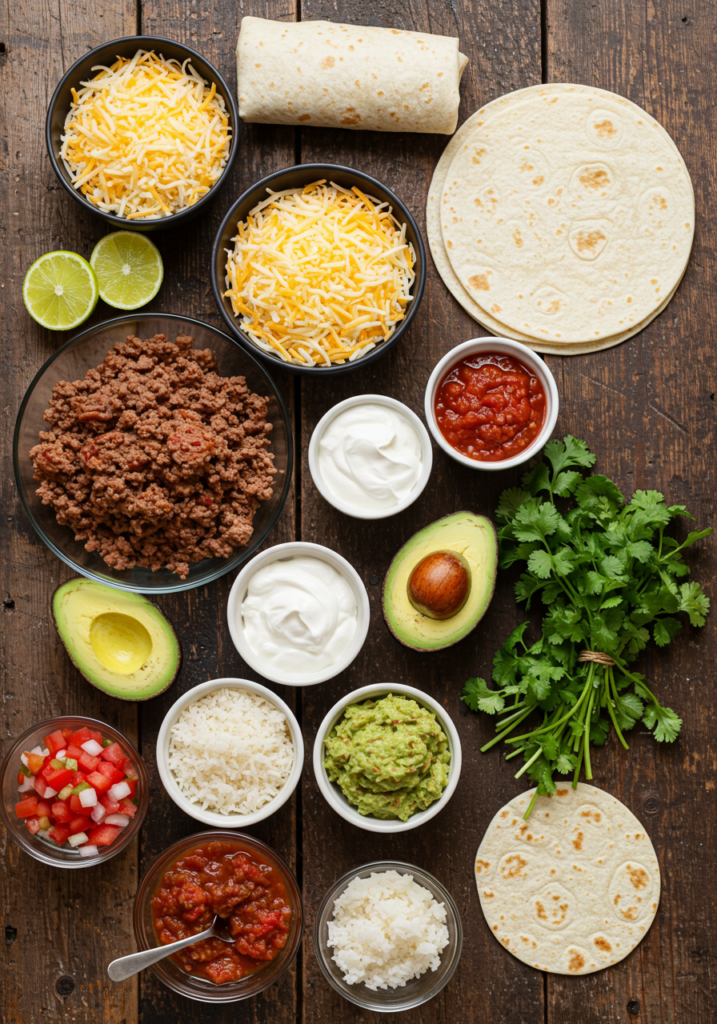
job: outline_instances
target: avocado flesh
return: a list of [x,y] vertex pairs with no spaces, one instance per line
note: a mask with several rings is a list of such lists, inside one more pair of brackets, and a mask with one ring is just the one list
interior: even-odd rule
[[84,677],[97,688],[115,697],[126,700],[144,700],[163,692],[174,680],[181,664],[181,653],[178,640],[170,624],[158,608],[143,596],[114,589],[84,578],[75,578],[61,585],[53,594],[52,607],[55,625],[72,661]]
[[[396,555],[388,571],[384,585],[383,602],[384,616],[391,631],[401,643],[418,650],[438,650],[456,643],[474,629],[489,606],[494,590],[497,567],[497,539],[493,524],[485,517],[464,511],[452,514],[436,521],[414,534]],[[435,551],[451,551],[463,556],[469,565],[471,576],[471,587],[467,600],[454,615],[446,619],[433,619],[416,610],[410,602],[408,595],[408,580],[415,566],[425,557]]]

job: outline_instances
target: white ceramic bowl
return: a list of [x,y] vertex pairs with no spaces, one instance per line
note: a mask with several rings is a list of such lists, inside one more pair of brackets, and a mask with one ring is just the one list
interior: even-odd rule
[[[229,630],[236,649],[246,663],[259,674],[275,682],[289,686],[309,686],[332,679],[349,666],[363,647],[368,631],[370,619],[370,606],[365,586],[356,571],[346,559],[325,546],[306,542],[297,541],[274,546],[261,553],[248,563],[236,578],[229,595],[227,613]],[[327,563],[343,576],[353,590],[357,606],[357,623],[352,642],[339,659],[327,667],[312,673],[281,674],[257,655],[247,642],[241,619],[241,609],[251,578],[257,570],[275,561],[286,560],[297,556],[314,557]]]
[[[556,382],[546,363],[528,347],[516,341],[491,336],[467,341],[454,348],[441,359],[430,376],[425,393],[425,416],[430,430],[436,441],[447,454],[460,463],[477,470],[496,471],[508,469],[525,462],[536,455],[553,434],[559,411],[559,397]],[[439,428],[435,415],[435,394],[443,378],[455,364],[470,355],[478,353],[500,353],[517,359],[529,368],[541,381],[546,397],[545,419],[541,432],[525,450],[511,458],[495,462],[474,460],[459,452],[450,445]]]
[[[308,452],[310,472],[315,485],[326,501],[342,512],[355,518],[371,520],[383,519],[399,513],[411,505],[422,493],[429,479],[432,467],[432,447],[429,434],[419,417],[409,408],[398,400],[382,395],[366,394],[352,397],[337,404],[324,415],[313,431]],[[413,489],[405,499],[394,506],[383,510],[365,510],[344,502],[328,486],[322,475],[318,457],[319,445],[324,432],[336,416],[350,408],[366,404],[374,404],[383,405],[400,415],[412,426],[420,441],[422,449],[422,471]]]
[[[168,711],[162,723],[157,740],[156,751],[157,764],[161,780],[169,795],[178,807],[193,818],[205,824],[216,828],[239,829],[252,825],[267,818],[280,808],[290,798],[296,787],[304,764],[304,745],[301,730],[295,716],[286,703],[265,686],[247,680],[230,677],[212,680],[194,687],[177,700]],[[249,815],[235,814],[225,815],[204,810],[182,794],[168,766],[168,758],[170,731],[184,708],[198,699],[216,690],[225,688],[244,690],[259,695],[272,703],[285,715],[294,747],[295,755],[293,767],[281,791],[270,801],[259,810]]]
[[[404,684],[392,683],[381,683],[360,688],[348,694],[333,706],[323,720],[318,730],[313,749],[313,762],[315,775],[322,794],[334,810],[347,821],[367,831],[390,834],[408,831],[428,822],[445,807],[456,789],[461,771],[462,757],[460,740],[453,722],[443,707],[434,699],[422,691]],[[441,797],[424,810],[416,812],[405,822],[395,819],[387,820],[361,815],[347,799],[338,785],[330,781],[324,765],[324,740],[342,716],[347,706],[375,697],[382,697],[389,693],[414,699],[429,710],[435,712],[437,719],[448,739],[451,756],[448,782]]]

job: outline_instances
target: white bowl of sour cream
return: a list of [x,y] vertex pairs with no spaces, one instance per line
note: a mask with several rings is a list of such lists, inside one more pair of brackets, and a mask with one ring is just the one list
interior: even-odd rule
[[429,434],[419,417],[404,404],[387,396],[368,394],[349,398],[330,409],[318,423],[312,435],[309,448],[309,467],[315,485],[324,498],[340,511],[356,518],[374,520],[398,514],[414,502],[425,488],[432,469],[432,448]]
[[330,549],[321,545],[297,541],[274,546],[257,556],[244,567],[234,582],[228,599],[228,625],[234,645],[244,661],[255,671],[271,681],[292,686],[309,686],[332,679],[350,665],[362,648],[368,632],[370,611],[366,589],[358,574],[348,561]]

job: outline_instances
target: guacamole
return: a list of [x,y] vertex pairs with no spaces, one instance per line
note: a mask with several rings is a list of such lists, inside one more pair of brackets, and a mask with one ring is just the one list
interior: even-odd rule
[[343,716],[325,740],[326,753],[324,764],[330,780],[337,783],[350,803],[356,806],[360,814],[385,819],[407,820],[418,811],[423,810],[440,797],[448,781],[450,758],[447,738],[434,714],[410,698],[390,694],[385,697],[348,706]]

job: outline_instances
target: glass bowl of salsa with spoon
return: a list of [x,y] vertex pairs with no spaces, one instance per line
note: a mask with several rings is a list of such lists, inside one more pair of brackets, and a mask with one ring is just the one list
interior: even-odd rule
[[426,420],[437,443],[456,461],[481,470],[506,469],[524,462],[538,453],[553,432],[558,415],[559,399],[554,377],[544,361],[524,345],[517,342],[492,337],[468,341],[456,347],[437,364],[428,382],[425,398]]
[[255,996],[279,980],[293,961],[301,940],[303,919],[301,896],[294,875],[279,855],[259,840],[244,834],[213,831],[189,836],[167,849],[154,863],[141,883],[135,904],[134,925],[139,950],[168,944],[205,930],[217,914],[222,921],[221,937],[204,939],[158,962],[151,968],[165,985],[182,995],[203,1002],[232,1002]]

